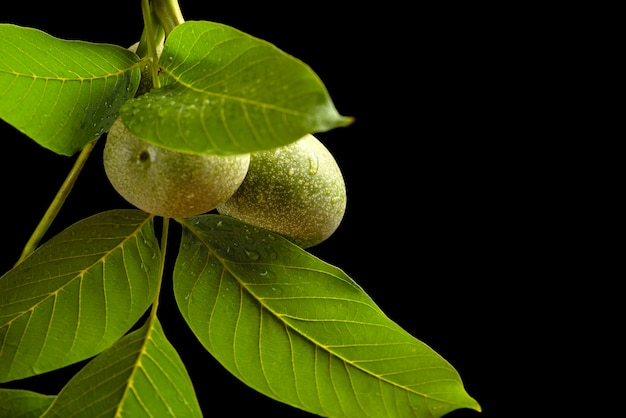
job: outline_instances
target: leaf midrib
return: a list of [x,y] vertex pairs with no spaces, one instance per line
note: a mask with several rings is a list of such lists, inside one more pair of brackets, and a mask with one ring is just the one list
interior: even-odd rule
[[[321,344],[296,327],[291,323],[283,319],[283,315],[280,315],[271,309],[268,305],[258,298],[255,295],[248,287],[228,266],[230,262],[213,250],[209,243],[200,236],[194,233],[199,240],[208,248],[212,255],[217,258],[228,272],[239,284],[260,306],[268,311],[286,327],[292,330],[316,346],[327,352],[331,356],[335,357],[347,364],[383,382],[411,393],[433,400],[437,400],[443,403],[452,403],[443,399],[436,398],[414,390],[378,375],[358,365],[341,355],[334,352],[329,346]],[[246,263],[236,263],[241,265]]]
[[[124,247],[124,245],[132,239],[136,239],[138,234],[144,227],[148,223],[152,220],[152,217],[146,217],[146,219],[140,223],[137,224],[134,233],[127,236],[117,245],[110,250],[101,254],[104,254],[86,267],[75,272],[72,272],[73,277],[54,291],[42,296],[41,300],[29,308],[15,315],[13,319],[5,323],[2,327],[9,326],[18,319],[29,312],[32,312],[51,297],[55,297],[68,286],[72,284],[77,280],[81,280],[84,275],[99,264],[104,262],[106,258],[118,250]],[[84,258],[90,254],[83,254]]]
[[167,70],[162,70],[165,72],[173,79],[173,83],[163,86],[163,88],[177,85],[204,96],[212,97],[220,99],[229,100],[243,104],[271,110],[291,115],[297,117],[307,117],[308,113],[295,110],[291,108],[287,108],[263,102],[248,99],[244,97],[214,92],[201,89],[196,87],[192,84],[183,81]]
[[100,75],[94,74],[90,77],[81,76],[77,74],[76,77],[43,76],[35,74],[30,74],[0,69],[0,75],[4,74],[24,78],[28,78],[34,80],[69,82],[79,82],[105,80],[111,78],[117,78],[127,73],[132,72],[135,68],[141,66],[140,61],[124,69],[113,72]]

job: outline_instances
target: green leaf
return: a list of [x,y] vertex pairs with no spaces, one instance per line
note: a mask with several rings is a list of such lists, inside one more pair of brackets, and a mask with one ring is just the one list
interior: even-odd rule
[[224,216],[205,215],[184,220],[183,237],[174,272],[174,289],[177,302],[185,320],[206,349],[232,373],[248,385],[274,399],[322,416],[337,417],[439,417],[458,408],[480,409],[478,403],[466,393],[459,374],[449,363],[425,344],[416,339],[387,317],[352,279],[339,269],[320,260],[279,236]]
[[267,42],[253,37],[229,26],[205,21],[187,21],[174,29],[167,39],[159,63],[161,67],[160,87],[129,101],[122,107],[121,115],[129,130],[144,140],[170,149],[194,153],[234,154],[274,148],[294,141],[308,133],[319,132],[350,124],[353,118],[341,116],[337,111],[324,85],[310,67]]
[[160,416],[175,417],[202,417],[191,380],[177,352],[167,339],[156,316],[139,329],[127,335],[92,360],[79,372],[74,376],[62,390],[44,417],[106,417],[137,416],[156,417]]
[[139,210],[116,210],[101,213],[77,222],[45,243],[27,258],[0,278],[0,382],[15,380],[57,369],[88,358],[104,350],[128,331],[139,319],[153,301],[159,280],[160,250],[153,228],[153,217]]
[[0,417],[23,418],[40,418],[56,398],[54,396],[46,395],[30,391],[18,389],[0,389]]
[[119,46],[58,39],[36,29],[22,27],[10,24],[0,24],[0,117],[44,147],[63,155],[71,156],[89,142],[97,138],[108,129],[118,115],[121,105],[135,94],[140,78],[139,59],[137,55]]

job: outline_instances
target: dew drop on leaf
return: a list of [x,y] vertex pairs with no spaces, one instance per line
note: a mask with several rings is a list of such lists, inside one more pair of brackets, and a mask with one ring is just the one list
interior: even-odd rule
[[161,117],[167,117],[169,112],[169,109],[167,107],[163,107],[158,110],[158,116]]
[[272,260],[277,260],[278,256],[278,254],[274,249],[270,248],[268,250],[269,258]]
[[215,227],[216,230],[225,231],[232,231],[232,225],[226,222],[219,220],[221,221],[218,221]]
[[251,250],[244,249],[245,253],[248,257],[251,260],[255,261],[259,259],[260,258],[260,254],[258,252]]

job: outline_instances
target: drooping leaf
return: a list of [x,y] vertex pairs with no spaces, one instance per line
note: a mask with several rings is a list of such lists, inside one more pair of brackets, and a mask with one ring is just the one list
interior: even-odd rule
[[97,138],[108,129],[118,115],[121,105],[135,94],[140,79],[139,60],[137,55],[119,46],[58,39],[36,29],[7,24],[0,24],[0,117],[44,147],[63,155],[71,156],[89,142]]
[[167,39],[159,62],[161,69],[161,87],[127,102],[122,108],[122,118],[132,132],[146,141],[172,149],[186,152],[227,154],[244,153],[286,145],[309,133],[319,132],[350,124],[353,119],[339,114],[322,82],[309,66],[267,42],[225,25],[206,21],[187,21],[174,29]]
[[40,418],[54,400],[56,396],[46,395],[26,390],[16,389],[0,389],[0,417],[23,418]]
[[153,319],[139,329],[127,335],[92,360],[72,378],[61,391],[43,418],[56,417],[63,418],[76,417],[132,417],[136,416],[155,417],[202,417],[201,413],[191,380],[177,352],[167,339],[157,318]]
[[0,382],[24,378],[60,368],[88,358],[104,350],[128,331],[152,303],[157,287],[161,253],[154,233],[152,216],[138,210],[114,210],[95,215],[77,222],[45,243],[27,258],[0,278]]
[[206,349],[232,373],[248,385],[277,400],[316,414],[331,417],[439,417],[458,408],[480,409],[479,404],[467,394],[457,371],[437,353],[389,319],[354,281],[341,270],[318,259],[279,236],[220,215],[205,215],[184,220],[183,236],[174,272],[174,287],[176,299],[185,320]]

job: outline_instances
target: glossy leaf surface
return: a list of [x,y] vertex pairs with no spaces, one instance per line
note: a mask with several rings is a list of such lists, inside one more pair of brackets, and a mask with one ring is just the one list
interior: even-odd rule
[[465,391],[457,371],[445,360],[425,344],[414,338],[386,316],[354,281],[341,270],[318,259],[279,236],[220,215],[206,215],[184,221],[183,239],[173,275],[176,299],[182,314],[201,343],[232,373],[248,385],[277,400],[322,416],[337,417],[439,417],[457,408],[481,408]]
[[77,222],[45,243],[22,262],[0,278],[0,382],[24,378],[63,367],[88,358],[104,350],[128,331],[152,303],[157,288],[160,258],[158,242],[154,234],[152,216],[137,210],[116,210],[101,213]]
[[26,390],[16,389],[0,389],[0,417],[15,418],[39,418],[45,412],[55,399],[55,396],[46,395]]
[[108,129],[118,115],[121,105],[135,94],[139,82],[140,74],[137,55],[119,46],[57,39],[39,30],[8,24],[0,24],[0,117],[44,147],[63,155],[72,155],[89,142],[97,138]]
[[324,85],[310,67],[267,42],[225,25],[206,21],[187,21],[174,29],[166,40],[159,64],[161,68],[161,87],[127,102],[122,109],[122,118],[132,132],[146,141],[172,149],[195,153],[212,153],[223,154],[244,153],[286,145],[309,133],[324,131],[350,124],[353,118],[341,116],[336,109]]
[[157,318],[153,319],[139,329],[127,335],[92,360],[70,380],[60,393],[44,417],[48,418],[53,417],[65,418],[74,417],[133,417],[137,416],[154,417],[201,417],[200,408],[189,376],[177,352],[167,339]]

